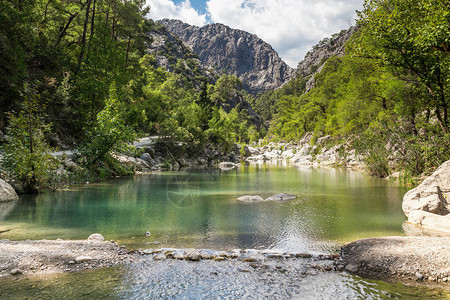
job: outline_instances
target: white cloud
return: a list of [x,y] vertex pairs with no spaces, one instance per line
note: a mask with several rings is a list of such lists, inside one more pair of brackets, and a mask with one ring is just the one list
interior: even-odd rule
[[349,23],[354,23],[355,10],[362,8],[363,0],[205,0],[207,14],[201,14],[193,8],[189,0],[185,0],[177,5],[171,0],[146,0],[151,7],[149,17],[156,20],[164,18],[178,19],[190,24],[200,26],[205,25],[209,19],[214,23],[222,23],[231,27],[253,33],[271,45],[290,66],[295,67],[304,57],[307,52],[318,42],[324,38],[349,27]]
[[193,25],[201,26],[207,23],[205,14],[199,14],[192,6],[189,0],[186,0],[176,5],[170,0],[147,0],[146,4],[149,5],[151,9],[148,17],[155,20],[161,19],[165,18],[178,19],[186,23]]
[[207,10],[212,22],[225,24],[231,27],[247,31],[257,35],[272,46],[288,64],[294,67],[301,61],[308,50],[320,40],[332,34],[349,27],[349,22],[353,22],[356,9],[361,9],[363,0],[225,0],[207,0]]

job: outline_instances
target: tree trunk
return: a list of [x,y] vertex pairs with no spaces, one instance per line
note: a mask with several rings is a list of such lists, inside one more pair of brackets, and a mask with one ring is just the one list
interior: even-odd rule
[[83,27],[82,42],[81,50],[79,56],[77,69],[75,73],[76,74],[79,72],[83,59],[86,46],[86,41],[87,29],[88,25],[90,8],[91,2],[93,0],[87,0],[87,4],[85,16],[84,25]]
[[127,65],[129,57],[129,53],[131,41],[131,35],[130,35],[128,40],[126,54],[126,62],[125,60],[126,65]]
[[95,22],[96,10],[96,0],[94,0],[93,3],[93,7],[91,21],[91,26],[90,30],[89,43],[87,52],[86,57],[86,61],[88,61],[91,47],[91,44],[93,39]]

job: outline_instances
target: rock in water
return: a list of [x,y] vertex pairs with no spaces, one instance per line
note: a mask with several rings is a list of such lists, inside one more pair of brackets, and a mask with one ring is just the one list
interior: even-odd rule
[[272,196],[266,199],[266,201],[285,201],[292,200],[297,198],[296,196],[285,193],[279,193],[277,194]]
[[0,180],[0,202],[6,202],[16,200],[18,199],[18,196],[16,192],[12,186],[5,181],[1,179]]
[[234,163],[230,162],[222,162],[220,163],[219,163],[218,167],[222,170],[231,170],[237,167],[236,166]]
[[245,195],[247,196],[243,196],[236,199],[243,202],[261,202],[266,201],[261,196],[257,195]]

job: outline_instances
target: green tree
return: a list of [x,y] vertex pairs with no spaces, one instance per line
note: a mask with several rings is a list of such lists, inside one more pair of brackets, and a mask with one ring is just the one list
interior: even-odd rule
[[358,23],[361,27],[357,41],[354,45],[354,49],[358,55],[378,59],[403,75],[417,80],[428,93],[426,106],[429,110],[433,110],[443,132],[447,133],[450,127],[448,115],[449,98],[450,52],[450,2],[443,0],[366,0],[362,11],[358,13],[359,17]]
[[119,95],[115,83],[110,86],[109,95],[105,102],[105,107],[96,115],[96,124],[92,130],[87,131],[87,141],[80,149],[80,150],[84,164],[89,167],[100,161],[105,159],[109,155],[111,151],[125,151],[129,149],[128,144],[134,141],[136,136],[132,126],[126,123],[126,118],[127,110],[123,103],[119,99]]
[[18,113],[9,113],[8,139],[6,143],[3,147],[4,152],[4,156],[1,162],[2,168],[15,180],[23,184],[26,193],[35,193],[42,189],[47,187],[49,183],[50,172],[54,166],[50,148],[45,139],[45,134],[49,132],[51,128],[51,124],[46,124],[44,118],[45,105],[42,104],[41,94],[35,94],[26,87],[24,94],[24,100],[22,104],[22,110]]

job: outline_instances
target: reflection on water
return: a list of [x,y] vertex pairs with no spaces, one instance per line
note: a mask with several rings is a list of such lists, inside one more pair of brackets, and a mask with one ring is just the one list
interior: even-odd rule
[[[82,239],[97,231],[109,239],[113,239],[130,246],[144,248],[157,242],[164,246],[191,247],[221,249],[244,248],[276,248],[284,250],[322,252],[332,250],[341,242],[363,237],[396,234],[402,234],[401,224],[405,220],[401,210],[401,200],[404,189],[357,172],[332,169],[299,169],[259,165],[226,172],[215,170],[187,171],[175,173],[163,173],[116,180],[104,183],[85,185],[66,191],[23,197],[0,224],[0,231],[9,230],[0,234],[0,238],[17,239]],[[289,202],[240,203],[236,198],[246,194],[256,194],[266,197],[283,191],[299,197]],[[152,233],[151,237],[144,237],[147,230]]]
[[[81,186],[66,191],[23,197],[18,202],[0,206],[0,239],[84,239],[95,231],[132,248],[185,247],[219,249],[272,248],[287,251],[310,252],[333,252],[343,242],[368,236],[403,235],[402,224],[405,219],[401,209],[401,199],[406,189],[356,172],[332,169],[302,169],[264,165],[257,165],[227,172],[216,170],[188,171],[140,176]],[[0,299],[47,298],[87,298],[152,299],[158,298],[195,299],[201,298],[258,299],[264,298],[279,299],[294,298],[307,299],[378,299],[402,297],[411,298],[415,296],[438,299],[449,295],[442,291],[362,280],[342,273],[314,271],[302,260],[275,261],[265,263],[268,268],[255,268],[243,262],[223,262],[203,261],[196,263],[181,261],[156,261],[146,258],[129,266],[77,273],[38,277],[8,278],[0,280]],[[248,194],[257,194],[266,197],[282,192],[297,195],[297,199],[287,202],[240,203],[236,198]],[[152,232],[150,237],[145,236],[146,231]]]

